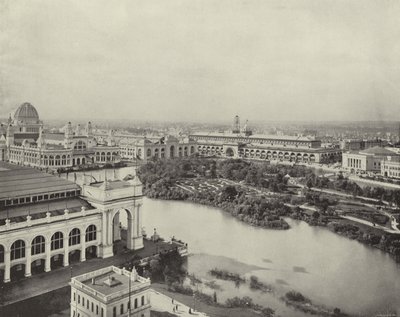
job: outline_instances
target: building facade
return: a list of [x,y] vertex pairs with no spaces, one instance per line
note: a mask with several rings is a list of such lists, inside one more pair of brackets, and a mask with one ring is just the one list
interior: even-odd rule
[[38,112],[34,106],[28,103],[24,103],[16,109],[13,119],[9,118],[7,124],[3,126],[0,132],[0,161],[8,161],[14,164],[30,166],[45,169],[49,169],[70,168],[74,166],[97,164],[111,164],[120,162],[119,148],[115,143],[112,130],[105,144],[98,144],[93,134],[91,122],[88,122],[83,130],[78,124],[74,129],[69,121],[64,128],[64,133],[43,133],[43,123],[39,118]]
[[172,136],[165,136],[167,137],[162,137],[156,140],[150,140],[144,137],[144,138],[138,140],[125,138],[120,140],[119,147],[122,158],[130,160],[139,160],[143,162],[156,158],[159,159],[167,159],[181,157],[187,157],[195,154],[197,150],[196,142],[188,138],[183,138],[179,139]]
[[143,248],[141,205],[142,207],[142,185],[137,177],[124,181],[119,180],[87,183],[80,187],[74,183],[52,175],[27,167],[17,166],[0,162],[0,274],[4,282],[23,276],[28,277],[37,272],[47,272],[58,266],[66,266],[75,261],[85,261],[87,257],[100,257],[105,258],[113,256],[113,243],[121,239],[120,213],[125,213],[127,217],[127,229],[126,247],[131,250]]
[[381,175],[387,177],[391,178],[400,179],[400,156],[387,156],[381,163]]
[[271,136],[265,135],[253,135],[252,131],[248,128],[247,123],[241,130],[238,116],[236,116],[234,120],[234,124],[231,133],[196,133],[190,134],[190,138],[197,142],[197,150],[200,155],[209,156],[243,158],[273,161],[280,161],[312,163],[323,163],[336,162],[341,160],[341,151],[336,148],[325,148],[321,146],[321,141],[311,137],[293,136],[281,136],[275,135]]
[[351,172],[366,172],[381,173],[383,161],[388,160],[388,158],[394,158],[398,156],[393,152],[381,147],[374,147],[365,150],[352,152],[347,152],[343,153],[342,167]]
[[134,267],[131,272],[127,270],[118,268],[114,266],[110,266],[99,270],[80,275],[71,279],[70,285],[71,287],[71,299],[70,304],[71,312],[70,317],[87,317],[91,316],[108,317],[150,317],[150,310],[151,306],[149,290],[150,286],[150,279],[139,276]]

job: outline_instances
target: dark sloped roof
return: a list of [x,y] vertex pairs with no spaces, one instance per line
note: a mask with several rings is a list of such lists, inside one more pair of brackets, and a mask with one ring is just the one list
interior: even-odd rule
[[51,175],[35,169],[27,167],[17,166],[2,162],[0,162],[0,199],[26,196],[31,195],[49,193],[64,190],[74,190],[79,189],[78,185],[72,182],[56,176]]

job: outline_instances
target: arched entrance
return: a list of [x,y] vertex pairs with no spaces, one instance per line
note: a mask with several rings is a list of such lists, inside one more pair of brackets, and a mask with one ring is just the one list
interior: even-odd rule
[[171,145],[170,150],[170,158],[173,158],[175,155],[175,149],[174,145]]
[[25,270],[25,264],[24,264],[20,263],[22,264],[17,264],[11,267],[10,272],[10,277],[12,281],[19,280],[23,278],[24,278]]
[[85,251],[86,253],[86,259],[90,259],[98,257],[97,256],[97,247],[95,246],[89,246],[91,247],[87,247]]
[[45,272],[45,259],[36,259],[38,260],[34,260],[31,264],[31,273],[32,275],[39,274]]
[[63,254],[57,254],[51,257],[51,268],[52,270],[60,267],[63,267],[63,258],[64,258]]
[[234,156],[234,152],[232,148],[227,148],[226,151],[226,156],[229,157],[233,157]]
[[127,249],[131,249],[131,242],[133,234],[132,229],[132,225],[134,217],[132,213],[129,209],[119,209],[115,214],[113,218],[112,224],[112,228],[113,250],[114,255],[119,253]]
[[69,264],[77,263],[81,261],[80,260],[81,256],[80,255],[81,251],[79,250],[72,250],[74,251],[70,251],[68,255],[69,259]]

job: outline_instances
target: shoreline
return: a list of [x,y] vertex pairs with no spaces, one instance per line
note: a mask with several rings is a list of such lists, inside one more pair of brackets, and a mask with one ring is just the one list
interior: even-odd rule
[[[324,228],[337,235],[351,240],[355,240],[364,246],[379,250],[390,256],[395,263],[400,263],[400,255],[395,254],[389,250],[377,244],[368,243],[364,238],[364,237],[368,238],[373,235],[374,235],[372,231],[360,226],[355,223],[349,224],[345,224],[343,219],[337,218],[338,221],[331,220],[326,223],[321,224],[313,219],[304,215],[300,216],[293,211],[281,217],[287,226],[288,227],[271,227],[247,221],[245,217],[240,218],[230,212],[221,206],[216,205],[204,199],[200,201],[191,198],[191,196],[175,198],[161,197],[162,196],[154,197],[145,192],[145,197],[152,199],[157,199],[165,201],[176,201],[187,202],[217,208],[228,214],[235,219],[248,225],[255,227],[272,230],[290,230],[290,225],[284,220],[284,216],[294,220],[303,221],[309,225]],[[335,224],[344,228],[348,230],[346,231],[335,231]],[[354,236],[354,233],[348,231],[352,228],[357,228],[357,236]],[[379,238],[385,237],[385,241],[387,240],[387,236],[391,237],[391,235],[386,235],[383,231]]]
[[[201,312],[205,313],[210,316],[227,317],[244,317],[242,316],[251,317],[260,317],[260,313],[255,312],[251,309],[245,308],[231,308],[219,306],[209,305],[203,302],[197,300],[195,303],[196,309]],[[151,288],[163,294],[175,299],[189,307],[193,307],[194,301],[192,296],[179,293],[172,292],[167,289],[168,287],[167,285],[159,283],[152,283]]]

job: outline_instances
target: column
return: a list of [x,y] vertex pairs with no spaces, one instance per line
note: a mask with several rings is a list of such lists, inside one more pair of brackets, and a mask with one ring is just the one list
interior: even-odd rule
[[133,250],[134,249],[133,240],[135,236],[136,238],[136,229],[137,229],[134,223],[134,218],[131,213],[132,212],[127,212],[127,247],[129,250]]
[[47,243],[46,241],[45,250],[46,255],[45,264],[45,272],[47,272],[51,271],[51,244],[49,240]]
[[85,232],[81,232],[80,238],[81,246],[80,260],[81,262],[86,261],[86,249]]
[[118,211],[112,220],[113,230],[113,242],[116,241],[121,240],[121,236],[120,231],[121,233],[120,226],[119,212]]
[[68,236],[64,236],[63,240],[64,252],[63,265],[64,267],[69,266],[69,238]]
[[141,204],[138,204],[136,208],[136,213],[137,213],[136,217],[137,221],[137,236],[142,236],[142,221],[141,212],[140,207],[141,209]]
[[25,277],[30,277],[31,275],[31,244],[28,244],[25,249],[26,262],[25,265]]
[[4,283],[10,282],[10,271],[11,265],[10,254],[10,250],[5,250],[4,257],[5,268],[4,275]]

